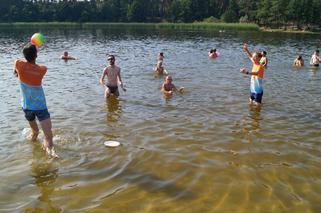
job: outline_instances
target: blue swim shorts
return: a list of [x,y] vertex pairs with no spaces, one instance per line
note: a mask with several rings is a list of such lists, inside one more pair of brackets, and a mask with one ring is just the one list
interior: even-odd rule
[[261,103],[262,102],[263,92],[261,93],[250,93],[250,98],[253,102],[254,101],[258,103]]
[[46,120],[46,119],[50,118],[50,115],[47,109],[43,110],[33,110],[23,109],[23,110],[25,114],[25,118],[29,121],[34,121],[36,117],[40,121]]

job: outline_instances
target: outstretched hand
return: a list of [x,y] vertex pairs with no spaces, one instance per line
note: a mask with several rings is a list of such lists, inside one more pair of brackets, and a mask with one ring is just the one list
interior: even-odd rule
[[248,47],[247,43],[244,43],[243,48],[243,50],[247,50],[248,48]]
[[123,84],[121,84],[121,87],[124,92],[128,91],[126,90],[128,89],[124,88]]

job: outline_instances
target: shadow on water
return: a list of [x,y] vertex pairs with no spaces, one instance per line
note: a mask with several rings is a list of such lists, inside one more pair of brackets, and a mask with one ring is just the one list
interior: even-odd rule
[[31,170],[33,179],[33,183],[39,188],[40,194],[37,199],[37,202],[34,202],[34,207],[29,207],[25,209],[25,212],[61,212],[61,208],[55,206],[53,202],[51,197],[55,190],[55,183],[58,176],[58,168],[53,159],[48,159],[43,150],[42,149],[40,144],[33,144],[32,149],[33,157],[31,166]]

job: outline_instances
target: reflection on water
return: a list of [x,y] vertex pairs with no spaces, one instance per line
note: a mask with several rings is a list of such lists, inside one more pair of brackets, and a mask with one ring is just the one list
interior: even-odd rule
[[119,98],[118,98],[114,96],[110,96],[110,97],[106,99],[107,111],[107,122],[110,123],[116,122],[120,117],[121,116],[122,110],[120,103]]
[[55,190],[55,183],[58,176],[58,168],[56,164],[53,159],[48,159],[44,154],[40,145],[38,144],[32,144],[32,154],[33,154],[31,166],[31,174],[34,183],[37,187],[39,191],[39,195],[37,199],[39,201],[34,203],[34,207],[29,207],[25,208],[25,212],[61,212],[61,208],[53,202],[51,197]]
[[259,131],[260,129],[260,122],[262,118],[261,117],[261,112],[262,106],[260,105],[255,105],[251,104],[249,107],[249,118],[252,120],[251,125],[251,131]]
[[[138,29],[42,30],[47,37],[46,45],[41,47],[37,60],[49,68],[43,83],[49,109],[51,114],[57,151],[62,158],[51,162],[44,154],[39,145],[33,144],[20,136],[27,124],[19,106],[20,95],[17,80],[12,75],[12,66],[14,59],[21,58],[21,48],[34,32],[27,29],[15,30],[4,30],[0,32],[0,62],[1,66],[0,103],[0,212],[201,212],[320,212],[321,172],[320,124],[321,112],[321,68],[312,71],[308,65],[295,72],[292,66],[293,55],[301,54],[308,59],[320,41],[320,37],[315,35],[236,32],[149,30]],[[252,48],[267,50],[270,63],[264,77],[264,94],[262,107],[248,105],[249,78],[239,73],[239,67],[251,67],[250,62],[242,49],[243,41],[249,41]],[[121,93],[119,98],[111,97],[106,100],[102,89],[98,82],[102,71],[106,65],[106,53],[113,53],[118,56],[116,63],[121,67],[123,80],[128,90]],[[177,86],[184,86],[188,92],[174,95],[168,99],[159,91],[164,79],[155,77],[152,71],[159,51],[165,52],[164,65],[173,77]],[[64,49],[80,58],[66,63],[59,58]],[[122,146],[107,149],[102,143],[107,140],[121,141]],[[210,60],[207,54],[209,49],[215,47],[221,55],[215,60]]]

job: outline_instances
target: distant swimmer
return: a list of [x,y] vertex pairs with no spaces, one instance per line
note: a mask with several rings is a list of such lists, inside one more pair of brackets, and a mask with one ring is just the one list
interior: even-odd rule
[[[114,55],[109,55],[107,59],[109,63],[109,66],[105,68],[102,75],[100,79],[100,84],[104,85],[105,87],[105,98],[107,98],[111,95],[115,95],[117,98],[119,95],[118,86],[118,82],[123,91],[127,91],[126,90],[124,87],[121,77],[120,71],[121,71],[119,67],[115,65],[115,59]],[[106,76],[107,78],[107,82],[105,85],[104,80]]]
[[64,61],[71,60],[76,60],[77,58],[70,56],[66,50],[61,57],[61,59],[66,60]]
[[252,62],[253,64],[252,71],[250,72],[243,68],[240,69],[240,72],[249,75],[251,75],[250,90],[250,103],[253,103],[259,105],[261,104],[263,95],[263,84],[264,68],[260,61],[263,55],[259,52],[254,52],[252,55],[248,49],[248,48],[247,44],[244,44],[243,49],[246,53]]
[[28,121],[32,131],[31,135],[29,137],[30,140],[36,140],[38,136],[39,132],[39,128],[36,119],[36,117],[39,121],[45,136],[43,144],[43,148],[47,153],[50,157],[59,158],[55,151],[53,142],[52,125],[50,115],[47,108],[45,96],[44,91],[42,86],[42,82],[43,78],[47,72],[47,67],[43,65],[36,64],[37,53],[37,49],[35,45],[29,44],[23,48],[23,54],[26,60],[16,60],[14,64],[14,71],[15,75],[19,78],[20,89],[22,97],[22,110],[24,111],[25,117]]
[[262,51],[261,54],[262,54],[262,58],[260,60],[260,64],[262,64],[264,68],[267,68],[268,62],[267,56],[266,58],[267,52],[266,51]]
[[168,75],[168,73],[166,69],[162,66],[163,62],[162,61],[158,61],[156,67],[154,69],[155,74],[162,75]]
[[300,55],[294,60],[293,65],[293,66],[297,67],[301,67],[304,66],[304,61],[301,55]]
[[216,49],[212,49],[208,52],[208,56],[211,58],[217,58],[219,56],[217,50]]
[[161,51],[158,55],[157,61],[158,60],[159,61],[163,61],[164,59],[164,53],[162,52]]
[[161,91],[166,95],[171,95],[175,92],[179,92],[182,93],[184,89],[184,87],[180,87],[178,90],[177,88],[172,82],[172,78],[169,74],[168,76],[166,76],[165,80],[162,86]]
[[319,67],[319,63],[321,63],[320,57],[319,54],[319,50],[316,50],[312,56],[310,60],[310,65],[314,66],[315,67]]

